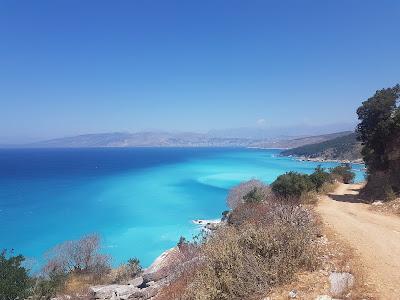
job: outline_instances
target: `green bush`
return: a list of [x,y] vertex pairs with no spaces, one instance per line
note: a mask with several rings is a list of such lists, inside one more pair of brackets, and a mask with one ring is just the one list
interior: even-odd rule
[[353,183],[355,177],[355,173],[353,172],[350,164],[346,163],[347,164],[343,164],[330,169],[330,173],[334,176],[333,177],[339,178],[339,180],[346,184]]
[[53,273],[45,277],[38,277],[34,279],[33,287],[32,292],[33,299],[43,300],[43,299],[47,300],[52,298],[56,296],[57,292],[61,291],[64,286],[67,279],[67,274],[61,274]]
[[311,175],[309,175],[309,177],[314,186],[318,192],[323,188],[324,184],[328,183],[331,181],[331,177],[330,173],[326,172],[324,168],[323,168],[319,165]]
[[3,250],[0,254],[0,300],[13,300],[18,298],[21,299],[25,298],[28,294],[30,285],[30,279],[28,274],[28,270],[24,267],[22,265],[25,259],[22,255],[13,256],[12,250],[7,258],[7,251]]
[[249,191],[246,195],[244,195],[243,199],[245,203],[258,203],[263,201],[264,199],[264,194],[261,188],[255,187]]
[[142,271],[142,267],[138,258],[134,257],[136,258],[133,258],[129,259],[127,264],[129,272],[132,278],[133,278],[139,275]]
[[305,193],[314,190],[315,186],[308,175],[295,172],[289,172],[282,175],[278,176],[276,180],[271,184],[272,190],[276,195],[281,197],[288,198],[292,197],[299,198]]
[[227,198],[227,204],[229,208],[234,209],[240,205],[247,202],[251,203],[254,202],[259,202],[263,201],[268,198],[271,194],[271,190],[269,186],[258,180],[252,179],[252,180],[240,183],[239,185],[233,187],[229,192]]

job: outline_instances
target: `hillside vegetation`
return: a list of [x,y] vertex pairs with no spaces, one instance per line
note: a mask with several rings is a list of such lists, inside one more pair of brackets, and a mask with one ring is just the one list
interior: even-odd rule
[[352,131],[341,131],[343,132],[338,132],[320,135],[307,136],[305,137],[285,139],[269,140],[258,141],[250,144],[251,147],[268,148],[283,148],[283,149],[299,147],[306,145],[320,143],[326,141],[331,140],[335,138],[344,136],[349,135]]
[[353,161],[362,159],[361,152],[361,143],[357,141],[357,137],[355,133],[352,133],[347,135],[338,137],[322,142],[303,146],[283,151],[280,155],[287,156],[291,156],[311,158],[319,158],[327,160],[348,160]]

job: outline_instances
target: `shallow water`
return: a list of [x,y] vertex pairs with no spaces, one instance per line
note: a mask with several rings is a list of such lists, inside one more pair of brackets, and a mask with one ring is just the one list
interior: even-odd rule
[[[241,181],[256,178],[270,183],[279,175],[288,171],[311,173],[319,163],[311,162],[301,162],[288,158],[278,157],[279,150],[208,148],[117,148],[109,149],[0,149],[0,249],[7,248],[40,262],[45,251],[58,243],[90,233],[99,233],[103,239],[103,252],[112,254],[114,266],[132,257],[138,257],[145,266],[165,250],[175,245],[181,235],[191,238],[200,229],[191,222],[195,219],[214,219],[220,217],[222,211],[226,209],[225,199],[228,189]],[[363,179],[362,165],[355,165],[358,181]],[[323,163],[323,167],[332,167],[337,163]]]

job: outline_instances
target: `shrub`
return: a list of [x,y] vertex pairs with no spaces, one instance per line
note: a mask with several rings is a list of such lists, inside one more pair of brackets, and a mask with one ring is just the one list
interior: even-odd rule
[[0,254],[0,300],[7,300],[22,299],[27,296],[30,285],[30,279],[28,275],[28,270],[22,266],[25,259],[22,255],[14,256],[12,250],[7,257],[7,251],[3,250]]
[[327,172],[326,172],[324,168],[323,168],[319,165],[314,171],[313,173],[309,175],[309,177],[315,188],[318,192],[322,191],[323,186],[331,181],[331,175]]
[[98,235],[92,234],[94,235],[89,235],[77,240],[68,241],[58,245],[52,249],[46,254],[47,258],[47,262],[44,267],[43,270],[45,274],[67,274],[72,272],[79,273],[91,274],[95,276],[100,277],[110,271],[110,260],[109,256],[99,253],[100,247],[100,239]]
[[252,180],[245,182],[239,184],[231,189],[228,195],[227,200],[228,207],[232,209],[236,208],[239,205],[246,202],[260,202],[267,198],[271,193],[269,186],[265,184],[258,180],[252,179]]
[[118,283],[128,283],[128,281],[138,276],[142,273],[142,267],[141,267],[139,259],[135,258],[130,258],[127,263],[122,265],[115,270],[114,278],[113,282]]
[[142,267],[139,259],[135,257],[136,258],[133,258],[129,259],[127,264],[130,276],[133,278],[139,275],[142,271]]
[[[273,286],[287,282],[300,270],[309,269],[315,267],[315,254],[312,241],[314,234],[312,218],[308,211],[296,205],[275,204],[261,221],[270,224],[266,227],[256,223],[244,222],[239,226],[228,226],[220,227],[207,241],[202,247],[203,263],[187,288],[183,299],[226,300],[246,299],[264,294]],[[240,210],[246,208],[248,204],[236,208]],[[253,206],[267,206],[267,204],[258,204]],[[268,208],[263,209],[267,212]]]
[[334,178],[336,178],[344,183],[348,184],[353,182],[355,177],[355,173],[353,172],[350,164],[346,163],[347,164],[343,164],[330,169],[330,172]]
[[309,176],[305,174],[301,174],[296,172],[289,172],[282,175],[278,176],[276,180],[272,183],[271,187],[273,192],[278,196],[286,198],[293,197],[300,198],[301,195],[314,189],[315,187]]

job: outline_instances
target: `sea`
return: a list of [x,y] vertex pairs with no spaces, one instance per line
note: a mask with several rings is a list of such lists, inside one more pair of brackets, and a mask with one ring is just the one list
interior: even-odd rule
[[[192,222],[198,219],[218,219],[227,208],[226,197],[230,188],[243,181],[255,178],[270,184],[279,175],[289,171],[311,173],[318,164],[328,168],[338,164],[300,161],[291,158],[279,156],[280,150],[249,149],[245,148],[93,148],[75,149],[0,149],[0,249],[13,249],[14,254],[22,254],[30,261],[33,269],[38,269],[43,262],[45,253],[54,246],[65,241],[77,239],[85,235],[95,233],[102,237],[101,252],[111,255],[114,267],[134,257],[139,258],[143,266],[147,266],[164,251],[174,246],[182,235],[189,240],[200,232],[200,227]],[[355,164],[356,180],[361,182],[364,178],[363,165]]]

